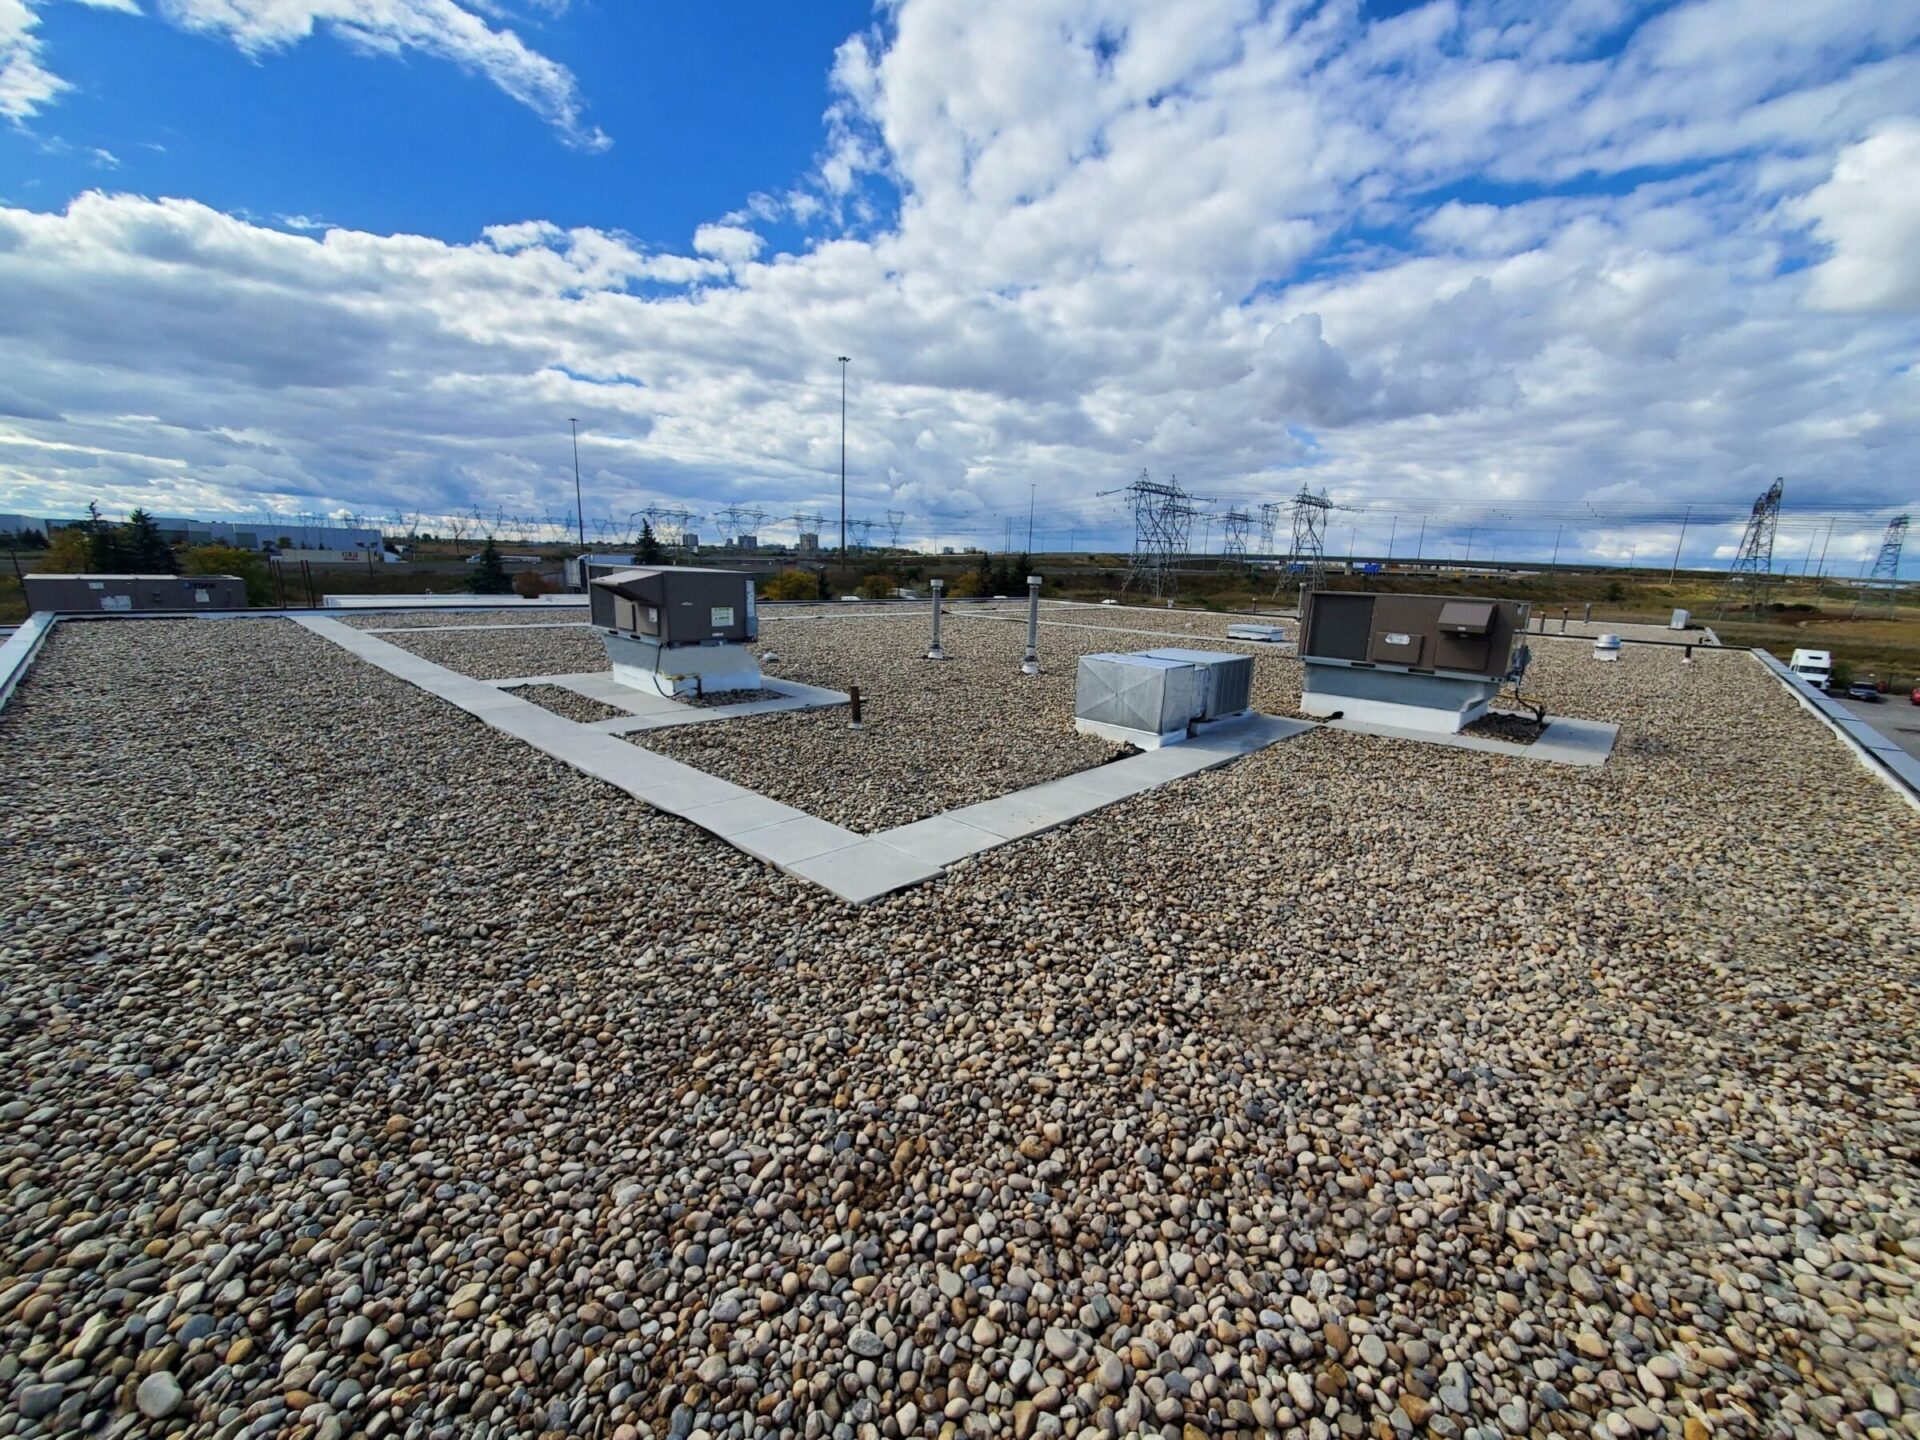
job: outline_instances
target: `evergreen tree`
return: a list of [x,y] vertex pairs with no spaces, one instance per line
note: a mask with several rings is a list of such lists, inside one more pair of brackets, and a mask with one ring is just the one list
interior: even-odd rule
[[502,560],[492,537],[488,537],[475,565],[471,587],[474,594],[495,595],[509,593],[511,588]]
[[137,574],[177,574],[178,567],[174,552],[161,535],[151,515],[143,509],[136,507],[121,530],[120,541],[126,561]]
[[90,554],[90,571],[103,574],[128,573],[132,568],[124,541],[123,528],[108,522],[101,516],[97,503],[88,502],[88,520],[80,522],[80,527],[87,536]]
[[657,565],[662,557],[662,551],[648,520],[643,519],[643,525],[637,542],[636,553],[638,561],[644,565]]

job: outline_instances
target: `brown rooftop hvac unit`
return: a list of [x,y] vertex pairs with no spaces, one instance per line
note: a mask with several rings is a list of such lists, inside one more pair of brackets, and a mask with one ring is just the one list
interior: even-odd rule
[[756,659],[745,646],[758,636],[754,580],[744,573],[701,567],[634,568],[591,580],[590,616],[607,650],[615,680],[667,697],[760,688],[761,678]]
[[1437,596],[1312,591],[1302,617],[1299,650],[1304,669],[1303,712],[1324,717],[1337,714],[1383,726],[1452,733],[1481,717],[1505,680],[1516,671],[1515,643],[1524,632],[1530,607],[1524,602]]

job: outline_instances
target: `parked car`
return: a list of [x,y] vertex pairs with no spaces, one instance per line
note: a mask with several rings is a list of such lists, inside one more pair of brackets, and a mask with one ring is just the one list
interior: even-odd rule
[[1847,691],[1847,697],[1854,700],[1872,702],[1879,702],[1880,694],[1876,681],[1868,680],[1857,680],[1850,684]]

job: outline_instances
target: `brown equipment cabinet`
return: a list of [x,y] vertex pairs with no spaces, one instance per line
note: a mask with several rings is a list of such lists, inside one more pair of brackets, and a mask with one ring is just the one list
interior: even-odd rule
[[713,644],[744,644],[758,637],[752,578],[740,572],[700,567],[635,568],[592,580],[589,590],[592,623],[599,629],[644,637],[666,647]]
[[1302,711],[1311,715],[1435,733],[1456,732],[1482,715],[1515,665],[1515,644],[1525,629],[1529,606],[1523,602],[1441,596],[1310,591],[1302,618],[1299,655],[1303,665]]
[[1432,596],[1343,592],[1312,592],[1302,621],[1300,651],[1302,658],[1455,673],[1491,679],[1503,678],[1510,667],[1514,640],[1524,632],[1530,606],[1525,602]]

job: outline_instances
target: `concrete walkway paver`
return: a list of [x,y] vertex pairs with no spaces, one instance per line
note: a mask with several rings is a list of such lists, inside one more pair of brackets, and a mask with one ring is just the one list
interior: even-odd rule
[[[1275,716],[1249,715],[1209,726],[1183,745],[1164,747],[874,835],[861,835],[655,752],[626,742],[598,726],[582,725],[509,693],[513,686],[581,679],[563,675],[493,683],[464,677],[380,638],[324,618],[293,616],[294,623],[588,775],[613,785],[654,808],[689,820],[728,844],[858,905],[940,875],[949,863],[1052,828],[1179,778],[1217,767],[1315,727]],[[810,705],[804,694],[785,701],[695,711],[703,720]],[[785,682],[771,682],[796,691],[812,690]],[[636,702],[653,699],[635,691]]]

